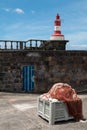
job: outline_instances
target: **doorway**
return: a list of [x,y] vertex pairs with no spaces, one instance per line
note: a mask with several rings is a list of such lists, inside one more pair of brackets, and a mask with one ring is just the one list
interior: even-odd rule
[[24,66],[23,69],[23,91],[28,92],[33,92],[34,90],[34,65],[29,65],[31,66]]

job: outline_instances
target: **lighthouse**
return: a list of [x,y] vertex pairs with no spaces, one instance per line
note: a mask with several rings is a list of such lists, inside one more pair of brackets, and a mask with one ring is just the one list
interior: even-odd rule
[[65,35],[61,34],[61,24],[60,15],[58,14],[57,13],[56,18],[54,22],[54,34],[52,34],[50,40],[64,40],[64,36]]
[[66,50],[66,46],[67,42],[70,42],[67,40],[65,40],[64,36],[61,32],[61,24],[60,15],[58,14],[57,13],[56,18],[54,22],[54,34],[51,35],[50,39],[41,45],[42,48],[46,50],[56,50],[54,51],[59,50]]

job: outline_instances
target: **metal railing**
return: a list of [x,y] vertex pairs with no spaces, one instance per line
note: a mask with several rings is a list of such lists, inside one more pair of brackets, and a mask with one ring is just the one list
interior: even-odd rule
[[0,40],[0,50],[27,50],[27,49],[31,50],[35,50],[42,49],[42,46],[48,41],[44,40],[30,39],[31,40],[23,41],[9,40]]

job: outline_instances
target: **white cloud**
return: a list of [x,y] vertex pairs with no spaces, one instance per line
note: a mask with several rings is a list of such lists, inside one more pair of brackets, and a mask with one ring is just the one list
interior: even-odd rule
[[4,11],[9,12],[11,11],[11,8],[3,8]]
[[51,27],[49,26],[43,25],[39,25],[29,26],[31,25],[27,26],[29,25],[25,26],[25,28],[30,28],[33,32],[33,30],[38,31],[44,31],[51,30]]
[[35,14],[35,11],[33,10],[30,11],[32,12],[30,13]]
[[[3,8],[4,11],[9,12],[16,12],[18,14],[24,14],[24,11],[22,9],[18,8],[13,9],[9,8]],[[32,15],[34,13],[33,9],[32,11]]]
[[80,44],[83,40],[83,44],[85,41],[87,44],[87,32],[85,31],[81,32],[83,31],[79,32],[81,31],[77,32],[70,33],[66,35],[65,34],[65,38],[67,36],[68,39],[72,42],[72,41],[76,43],[78,41]]
[[68,45],[67,43],[66,49],[69,50],[87,50],[87,45],[85,44],[79,44],[77,45],[70,43]]
[[18,8],[17,8],[13,11],[16,12],[18,14],[24,14],[24,11],[22,9]]
[[80,32],[75,32],[65,35],[65,39],[68,39],[69,41],[69,43],[67,45],[67,50],[87,50],[87,32],[83,31],[85,32],[82,32],[78,31]]
[[23,27],[24,26],[22,22],[18,22],[20,23],[9,24],[8,27],[6,24],[5,29],[5,30],[9,31],[10,30],[15,30],[19,28],[19,29]]

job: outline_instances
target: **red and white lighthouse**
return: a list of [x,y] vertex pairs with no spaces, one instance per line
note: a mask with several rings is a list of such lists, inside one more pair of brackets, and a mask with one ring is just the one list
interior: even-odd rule
[[64,40],[64,35],[61,34],[61,29],[60,31],[61,23],[61,22],[59,14],[56,15],[56,20],[54,22],[54,34],[52,35],[51,36],[50,40]]

